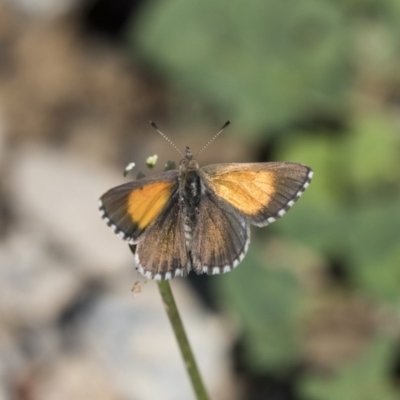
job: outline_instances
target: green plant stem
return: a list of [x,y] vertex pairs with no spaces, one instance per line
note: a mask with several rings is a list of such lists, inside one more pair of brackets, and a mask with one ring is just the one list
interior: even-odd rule
[[209,400],[209,398],[203,383],[193,354],[184,329],[171,289],[168,281],[159,281],[158,284],[159,290],[163,301],[171,324],[181,352],[186,368],[191,380],[193,388],[196,394],[197,400]]

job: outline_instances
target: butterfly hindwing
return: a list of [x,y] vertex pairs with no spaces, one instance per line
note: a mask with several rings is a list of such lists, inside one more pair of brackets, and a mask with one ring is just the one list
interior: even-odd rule
[[182,208],[182,204],[179,200],[179,193],[177,192],[172,197],[156,220],[144,233],[136,247],[135,258],[136,267],[144,276],[158,280],[163,279],[169,279],[178,276],[186,276],[190,268],[190,262],[187,252],[185,242],[185,234]]
[[227,272],[237,266],[244,257],[247,251],[250,240],[250,232],[248,222],[230,205],[224,201],[219,199],[213,193],[206,189],[201,201],[199,210],[197,223],[193,233],[191,249],[192,267],[198,273],[217,274]]
[[209,178],[211,187],[217,196],[223,199],[245,215],[251,223],[260,226],[265,226],[284,215],[294,204],[308,186],[312,176],[311,169],[301,164],[293,163],[272,162],[270,163],[218,164],[206,166],[201,169]]
[[117,234],[130,243],[137,243],[142,234],[158,217],[167,206],[174,194],[178,192],[178,171],[168,171],[149,178],[145,178],[118,186],[105,193],[99,200],[99,207],[102,217],[113,230]]

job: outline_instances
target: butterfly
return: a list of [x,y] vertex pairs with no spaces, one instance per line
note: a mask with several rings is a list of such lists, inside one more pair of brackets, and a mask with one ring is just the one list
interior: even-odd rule
[[[246,163],[226,163],[210,165],[200,168],[198,161],[187,146],[185,152],[178,169],[171,170],[124,184],[111,189],[102,195],[98,203],[101,216],[112,230],[125,241],[135,246],[134,262],[137,270],[149,279],[165,280],[180,276],[184,277],[192,270],[198,274],[207,274],[211,275],[229,272],[241,262],[248,250],[250,239],[250,224],[262,227],[267,226],[283,216],[295,203],[309,185],[314,171],[302,164],[285,162]],[[152,123],[153,127],[171,143],[169,139]],[[209,143],[228,125],[228,121]]]

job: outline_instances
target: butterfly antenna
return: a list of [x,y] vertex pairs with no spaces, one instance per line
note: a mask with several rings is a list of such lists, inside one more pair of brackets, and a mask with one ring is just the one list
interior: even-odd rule
[[182,157],[184,157],[182,153],[176,145],[163,133],[153,121],[149,121],[151,125],[161,136],[177,150]]
[[224,129],[230,125],[230,121],[228,120],[220,129],[208,142],[204,145],[196,155],[195,158],[197,158],[199,154],[207,148],[222,132]]

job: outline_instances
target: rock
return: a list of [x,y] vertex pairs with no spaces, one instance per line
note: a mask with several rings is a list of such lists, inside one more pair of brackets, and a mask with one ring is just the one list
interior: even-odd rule
[[23,216],[25,224],[38,225],[44,228],[51,239],[67,252],[71,268],[80,268],[80,274],[85,273],[91,275],[112,274],[127,267],[133,270],[133,261],[132,256],[127,245],[111,231],[100,217],[97,206],[97,202],[100,195],[111,187],[123,181],[122,174],[113,174],[95,164],[72,155],[48,149],[46,150],[31,146],[22,150],[15,155],[11,183],[17,213]]
[[[97,363],[105,366],[120,389],[120,395],[124,398],[179,400],[186,400],[195,397],[177,344],[167,317],[155,282],[150,282],[142,286],[142,293],[134,297],[129,293],[119,290],[104,297],[94,306],[93,311],[86,319],[82,320],[82,332],[86,348],[90,348]],[[231,400],[236,397],[229,392],[227,382],[231,380],[229,374],[230,369],[227,355],[231,341],[218,318],[202,309],[195,298],[182,281],[177,280],[171,285],[191,344],[206,386],[212,398]]]
[[8,2],[22,11],[26,13],[34,15],[40,17],[53,18],[62,14],[66,13],[74,8],[78,4],[77,0],[8,0]]

